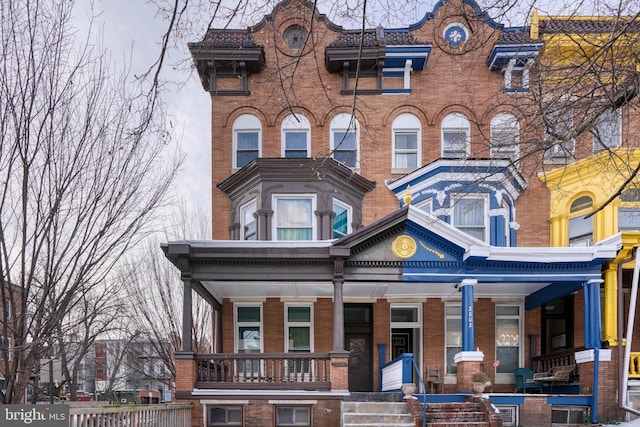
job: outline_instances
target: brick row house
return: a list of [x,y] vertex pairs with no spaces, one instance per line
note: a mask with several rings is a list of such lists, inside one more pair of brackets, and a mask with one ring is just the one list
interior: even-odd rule
[[[415,382],[425,401],[456,401],[470,392],[473,372],[484,371],[491,380],[490,399],[505,413],[505,425],[517,425],[518,416],[534,425],[563,424],[558,418],[622,419],[625,402],[610,398],[633,390],[633,362],[637,349],[626,324],[632,299],[635,250],[640,238],[640,194],[629,174],[640,161],[632,139],[639,122],[626,97],[617,109],[593,107],[590,131],[571,133],[585,107],[576,101],[584,91],[566,71],[594,40],[617,30],[618,20],[532,16],[529,27],[507,28],[488,17],[472,0],[441,1],[419,22],[405,28],[344,30],[303,0],[283,0],[263,20],[246,29],[210,29],[201,41],[189,44],[203,87],[211,95],[213,241],[170,241],[161,248],[181,273],[185,292],[182,349],[176,353],[176,399],[193,402],[192,425],[297,425],[336,426],[341,424],[341,402],[357,392],[397,391],[402,383]],[[191,306],[194,293],[208,301],[215,313],[211,354],[195,354],[191,340]],[[514,371],[540,372],[571,365],[571,376],[561,383],[543,383],[538,390],[523,389]],[[623,20],[627,43],[640,32],[639,21]],[[621,58],[620,69],[636,75],[636,64]],[[440,374],[436,383],[426,382],[432,367]],[[545,115],[534,113],[544,103]],[[565,86],[570,79],[576,94]]]

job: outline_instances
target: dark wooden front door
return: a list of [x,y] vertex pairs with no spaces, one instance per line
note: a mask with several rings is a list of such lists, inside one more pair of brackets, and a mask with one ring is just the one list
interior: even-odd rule
[[373,382],[372,381],[371,341],[371,334],[365,333],[350,333],[345,334],[346,346],[346,350],[350,351],[349,360],[349,391],[358,392],[365,392],[372,391]]

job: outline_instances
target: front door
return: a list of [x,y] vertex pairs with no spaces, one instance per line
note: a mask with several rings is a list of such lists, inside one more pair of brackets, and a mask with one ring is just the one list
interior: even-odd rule
[[373,308],[371,304],[345,304],[344,310],[345,334],[345,350],[350,351],[349,360],[349,377],[348,379],[349,391],[356,392],[368,392],[373,391],[373,373],[372,356]]

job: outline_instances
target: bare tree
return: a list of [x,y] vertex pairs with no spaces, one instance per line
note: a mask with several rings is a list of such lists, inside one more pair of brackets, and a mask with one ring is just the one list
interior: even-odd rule
[[[166,258],[159,248],[161,242],[187,238],[197,240],[208,239],[210,235],[210,224],[207,215],[198,208],[190,211],[183,204],[177,207],[168,223],[166,234],[159,234],[148,240],[141,252],[124,267],[127,273],[121,275],[127,291],[131,320],[131,328],[136,329],[153,351],[154,356],[158,357],[174,382],[176,372],[173,354],[181,348],[183,288],[181,284],[180,274]],[[195,294],[193,300],[193,316],[192,333],[195,350],[203,353],[210,352],[212,344],[210,340],[212,323],[211,307]]]
[[[71,25],[72,0],[3,2],[0,9],[0,297],[11,316],[3,315],[1,332],[11,344],[10,351],[1,352],[0,372],[6,380],[6,389],[1,392],[0,401],[8,403],[20,401],[40,358],[56,347],[73,313],[81,307],[91,308],[98,300],[92,299],[110,285],[111,271],[118,259],[150,232],[152,216],[163,203],[180,161],[179,156],[166,156],[169,140],[165,131],[161,104],[155,92],[151,94],[129,81],[127,73],[113,70],[106,53],[90,39],[78,40]],[[81,320],[88,320],[87,311]]]

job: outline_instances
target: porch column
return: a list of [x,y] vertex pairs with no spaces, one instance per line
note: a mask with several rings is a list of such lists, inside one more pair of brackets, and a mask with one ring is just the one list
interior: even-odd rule
[[344,314],[343,291],[343,280],[341,279],[334,278],[333,283],[334,288],[333,319],[333,351],[344,351]]
[[584,305],[585,315],[584,313],[585,343],[585,348],[590,349],[600,349],[602,340],[601,323],[600,296],[600,284],[604,281],[601,279],[593,279],[583,284]]
[[214,334],[213,349],[213,353],[222,353],[222,316],[221,309],[214,308],[213,312],[214,316]]
[[460,286],[462,294],[462,351],[474,351],[475,344],[474,339],[474,322],[475,324],[474,315],[474,287],[477,283],[477,279],[465,279],[461,282]]
[[183,278],[184,291],[183,304],[183,313],[182,336],[182,352],[192,352],[192,278]]

